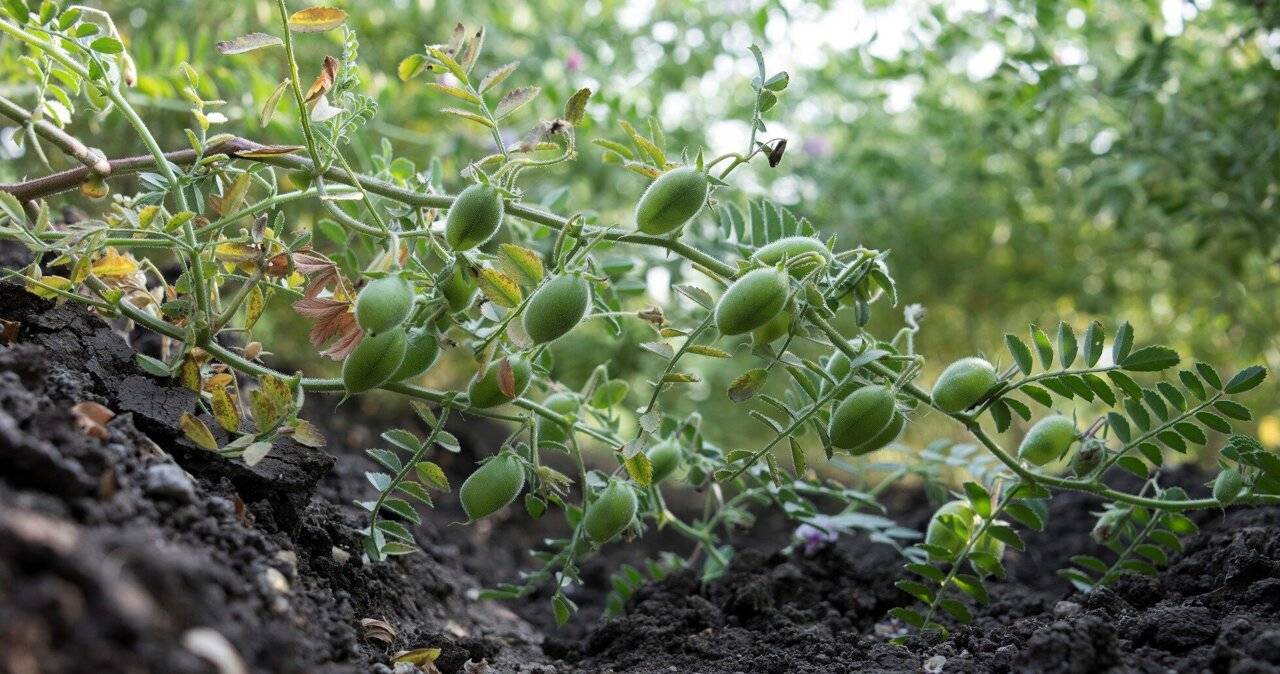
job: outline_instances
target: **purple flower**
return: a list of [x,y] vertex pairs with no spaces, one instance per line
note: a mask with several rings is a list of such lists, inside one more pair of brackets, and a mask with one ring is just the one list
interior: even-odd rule
[[572,50],[565,59],[565,67],[568,72],[573,73],[580,71],[583,67],[585,63],[585,56],[580,52],[576,50]]
[[798,542],[802,542],[804,546],[804,552],[805,556],[811,556],[827,545],[837,540],[839,533],[825,522],[826,518],[821,515],[813,519],[813,523],[803,523],[794,531],[794,537]]
[[832,152],[831,142],[825,136],[810,136],[803,139],[802,148],[804,152],[816,158],[823,158],[828,157]]

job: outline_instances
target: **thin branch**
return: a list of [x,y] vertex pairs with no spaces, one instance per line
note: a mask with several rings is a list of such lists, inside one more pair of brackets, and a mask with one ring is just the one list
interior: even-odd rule
[[59,148],[63,153],[81,163],[90,171],[100,177],[106,177],[111,173],[111,167],[104,153],[97,149],[86,146],[82,141],[46,120],[35,120],[33,113],[0,95],[0,114],[33,130],[35,134]]

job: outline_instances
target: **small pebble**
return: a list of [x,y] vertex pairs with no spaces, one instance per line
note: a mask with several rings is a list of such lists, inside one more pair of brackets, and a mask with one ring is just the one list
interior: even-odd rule
[[1076,615],[1080,613],[1082,609],[1081,605],[1077,603],[1063,600],[1056,603],[1053,614],[1057,617],[1066,617]]
[[146,493],[153,498],[163,498],[173,500],[185,504],[192,503],[195,499],[195,490],[191,480],[183,470],[174,464],[164,463],[152,465],[145,470],[144,487]]

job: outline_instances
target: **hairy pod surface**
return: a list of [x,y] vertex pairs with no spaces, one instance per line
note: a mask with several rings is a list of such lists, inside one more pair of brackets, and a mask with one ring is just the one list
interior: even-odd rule
[[359,344],[345,360],[342,369],[342,379],[347,393],[360,393],[377,387],[389,381],[402,363],[406,353],[406,334],[402,328],[394,328],[379,334],[366,334]]
[[524,310],[523,323],[526,332],[535,344],[550,342],[568,333],[582,321],[590,304],[590,286],[587,280],[576,274],[564,274],[546,282],[534,292]]
[[[877,385],[863,387],[851,393],[833,409],[829,425],[829,436],[834,447],[847,450],[854,454],[861,454],[878,449],[896,437],[902,426],[901,416],[897,411],[893,392],[886,387]],[[874,445],[881,440],[882,444]]]
[[812,260],[787,267],[793,277],[801,277],[820,267],[830,263],[832,255],[824,243],[817,238],[804,236],[792,236],[776,240],[760,248],[752,254],[751,259],[767,266],[773,266],[785,259],[794,259],[806,254]]
[[470,402],[473,406],[480,408],[487,408],[510,402],[521,395],[529,385],[532,374],[532,368],[529,362],[520,356],[513,355],[506,357],[510,363],[514,377],[514,395],[510,397],[506,396],[500,388],[498,378],[501,370],[500,363],[496,361],[489,364],[488,368],[481,377],[473,379],[468,388],[468,394]]
[[715,322],[722,335],[729,336],[744,334],[765,325],[782,310],[787,300],[788,282],[786,275],[772,268],[767,268],[750,271],[730,285],[718,302],[715,309]]
[[646,451],[652,467],[652,484],[658,484],[673,474],[681,467],[683,462],[680,448],[673,440],[665,440]]
[[933,387],[932,396],[934,404],[947,412],[958,413],[968,409],[981,400],[997,382],[997,377],[994,367],[987,361],[981,358],[971,357],[952,362],[942,373]]
[[691,167],[681,167],[660,175],[646,190],[637,204],[635,215],[637,230],[654,235],[663,235],[681,228],[696,216],[706,203],[709,190],[709,183],[705,174]]
[[606,543],[627,528],[635,516],[638,506],[637,496],[630,486],[616,478],[610,480],[608,484],[588,507],[584,519],[584,527],[590,539],[598,544]]
[[925,539],[926,543],[946,549],[953,555],[959,553],[967,542],[972,528],[975,514],[968,502],[963,500],[953,500],[941,506],[932,517],[927,527]]
[[457,195],[447,214],[445,236],[450,248],[456,251],[466,250],[483,244],[496,234],[501,225],[504,214],[504,204],[501,195],[496,188],[486,185],[475,184],[465,189]]
[[452,272],[441,282],[440,289],[451,311],[455,313],[467,309],[478,290],[478,286],[470,277],[461,264],[456,264]]
[[435,362],[439,354],[439,342],[433,328],[429,326],[422,326],[409,331],[406,337],[406,344],[404,357],[400,366],[391,377],[389,381],[401,381],[421,375],[429,369]]
[[1229,468],[1222,470],[1215,479],[1212,486],[1213,497],[1221,504],[1228,505],[1234,502],[1239,496],[1240,492],[1244,485],[1243,476],[1237,469]]
[[790,330],[793,317],[791,311],[783,310],[762,326],[752,331],[753,344],[765,345],[772,343],[788,334]]
[[[542,405],[562,415],[570,415],[577,412],[581,402],[578,396],[572,393],[563,392],[551,394],[543,400]],[[536,421],[536,430],[539,443],[548,442],[563,443],[568,440],[568,431],[561,426],[539,416]]]
[[460,500],[469,521],[476,521],[506,507],[518,496],[525,484],[525,470],[520,460],[513,452],[505,451],[482,465],[465,480],[459,491]]
[[399,326],[407,319],[413,307],[414,291],[412,284],[397,272],[372,281],[361,290],[355,304],[355,313],[358,325],[367,333],[378,334]]
[[1034,464],[1042,466],[1061,457],[1078,438],[1079,433],[1073,421],[1062,415],[1055,414],[1045,417],[1032,426],[1020,444],[1018,453],[1021,458]]

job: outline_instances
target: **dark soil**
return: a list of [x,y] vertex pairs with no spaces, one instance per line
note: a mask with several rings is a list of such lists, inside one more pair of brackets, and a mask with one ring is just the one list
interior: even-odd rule
[[[544,596],[509,604],[473,601],[469,593],[529,568],[527,550],[564,531],[554,515],[534,523],[515,507],[474,527],[449,526],[462,517],[448,496],[416,532],[425,551],[383,564],[362,564],[357,531],[364,523],[352,500],[371,494],[362,472],[372,466],[360,453],[387,427],[422,429],[397,406],[369,397],[334,409],[335,399],[312,397],[308,418],[323,426],[331,445],[324,451],[281,442],[256,468],[219,458],[186,442],[176,423],[183,412],[196,410],[194,394],[138,370],[129,344],[106,324],[77,306],[57,307],[0,283],[0,318],[21,323],[14,343],[0,343],[0,672],[23,674],[42,672],[383,672],[394,651],[440,646],[439,670],[509,672],[916,672],[939,667],[946,672],[1280,672],[1280,508],[1198,514],[1203,530],[1157,579],[1130,577],[1090,596],[1075,595],[1054,573],[1072,554],[1097,551],[1088,535],[1096,503],[1077,494],[1055,498],[1048,532],[1027,535],[1029,553],[1008,555],[1009,579],[992,585],[994,602],[944,640],[917,636],[904,648],[887,642],[898,628],[884,613],[908,599],[891,584],[901,576],[901,561],[891,549],[849,537],[811,556],[780,554],[790,526],[769,516],[739,542],[743,548],[725,578],[705,587],[687,570],[638,590],[621,618],[601,618],[609,575],[619,562],[637,562],[664,546],[685,552],[686,546],[666,533],[629,546],[615,545],[582,569],[588,585],[573,597],[583,610],[567,628],[553,628]],[[450,427],[465,445],[462,454],[436,456],[455,485],[505,437],[502,429],[460,418]],[[83,401],[98,402],[118,414],[97,438],[80,430],[69,408]],[[930,509],[917,494],[902,493],[893,512],[909,525],[921,527]],[[383,620],[396,631],[392,644],[370,638],[360,624],[366,618]]]

